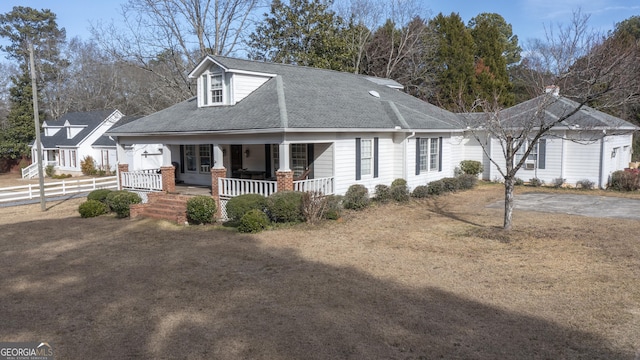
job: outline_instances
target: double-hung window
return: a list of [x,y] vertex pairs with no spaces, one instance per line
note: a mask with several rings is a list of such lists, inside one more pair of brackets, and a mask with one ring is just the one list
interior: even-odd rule
[[185,145],[184,149],[185,155],[186,172],[187,171],[191,172],[195,172],[198,170],[197,167],[196,146],[197,145]]
[[211,104],[219,104],[223,103],[223,78],[222,74],[212,74],[211,77]]
[[422,172],[427,171],[441,171],[441,163],[442,139],[440,138],[417,138],[416,149],[416,175],[418,175]]
[[294,172],[294,177],[297,177],[301,175],[305,172],[308,163],[307,160],[307,144],[291,144],[291,161],[292,169]]
[[432,138],[428,140],[430,140],[429,159],[429,170],[431,171],[435,171],[439,170],[439,157],[440,159],[439,149],[440,147],[438,138]]
[[423,138],[422,138],[418,140],[419,142],[419,163],[420,171],[426,171],[428,170],[429,148],[429,139]]
[[367,175],[371,175],[372,171],[372,139],[361,139],[361,175],[365,176]]
[[206,173],[210,172],[211,160],[211,145],[207,144],[200,144],[199,147],[199,152],[200,172],[202,173]]

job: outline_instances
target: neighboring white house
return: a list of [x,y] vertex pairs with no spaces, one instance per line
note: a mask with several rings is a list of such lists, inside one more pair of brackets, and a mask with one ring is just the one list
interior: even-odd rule
[[[492,180],[497,177],[478,143],[469,132],[461,116],[437,107],[400,91],[401,85],[393,81],[334,71],[289,65],[259,62],[216,56],[206,56],[188,76],[197,80],[197,96],[163,110],[109,130],[106,134],[117,140],[119,163],[128,165],[129,172],[154,167],[148,155],[139,163],[127,155],[127,149],[133,145],[157,148],[152,158],[163,166],[176,166],[176,180],[190,184],[212,185],[212,174],[224,170],[223,177],[251,181],[275,181],[281,174],[292,173],[294,179],[330,179],[333,193],[344,194],[351,184],[362,184],[373,192],[377,184],[390,184],[395,178],[405,178],[410,188],[453,175],[461,160],[476,159],[485,163],[484,178]],[[523,170],[522,178],[547,178],[564,176],[569,181],[591,178],[602,184],[602,178],[627,162],[634,126],[619,119],[605,131],[623,130],[627,132],[617,136],[604,136],[602,149],[593,143],[582,145],[568,140],[581,135],[580,131],[571,128],[561,129],[560,137],[546,138],[546,146],[538,151],[533,169]],[[611,156],[615,148],[619,149],[615,157],[598,156],[606,153]],[[590,153],[595,145],[599,151]]]

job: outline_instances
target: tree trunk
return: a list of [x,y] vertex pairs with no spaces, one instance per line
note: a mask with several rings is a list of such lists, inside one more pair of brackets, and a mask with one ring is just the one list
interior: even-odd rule
[[514,205],[514,180],[511,176],[505,179],[505,184],[504,182],[505,190],[505,205],[504,220],[503,229],[509,232],[512,228],[512,216]]

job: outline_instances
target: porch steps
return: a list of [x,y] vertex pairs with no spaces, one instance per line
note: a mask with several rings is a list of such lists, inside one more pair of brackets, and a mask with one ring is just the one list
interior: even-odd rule
[[158,219],[170,221],[179,224],[184,224],[187,222],[186,211],[186,206],[187,200],[192,196],[176,194],[169,194],[161,192],[148,193],[148,202],[144,204],[139,204],[131,205],[130,212],[131,219],[141,217]]

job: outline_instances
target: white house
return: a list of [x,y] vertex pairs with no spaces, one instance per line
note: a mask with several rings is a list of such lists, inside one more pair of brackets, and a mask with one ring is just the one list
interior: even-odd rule
[[[484,178],[494,180],[495,172],[459,114],[454,114],[399,91],[402,86],[395,81],[321,69],[251,61],[218,56],[206,56],[188,76],[197,81],[197,96],[163,110],[109,130],[106,134],[117,140],[119,162],[123,172],[129,174],[150,167],[127,158],[126,149],[134,144],[158,147],[154,155],[166,171],[176,170],[175,179],[179,182],[212,186],[214,197],[249,192],[266,193],[279,190],[290,190],[292,179],[295,189],[317,189],[343,195],[351,184],[363,184],[373,193],[376,184],[389,184],[396,178],[405,178],[410,188],[452,175],[462,159],[477,159],[485,164]],[[550,135],[536,153],[533,168],[523,169],[522,179],[563,177],[570,181],[590,178],[602,185],[607,174],[628,162],[634,126],[619,119],[614,121],[591,109],[586,108],[566,126]],[[570,141],[585,134],[576,128],[581,124],[607,135],[586,145]],[[513,107],[511,112],[518,114],[526,104]],[[491,144],[491,152],[499,150]],[[603,121],[595,126],[592,121]]]

